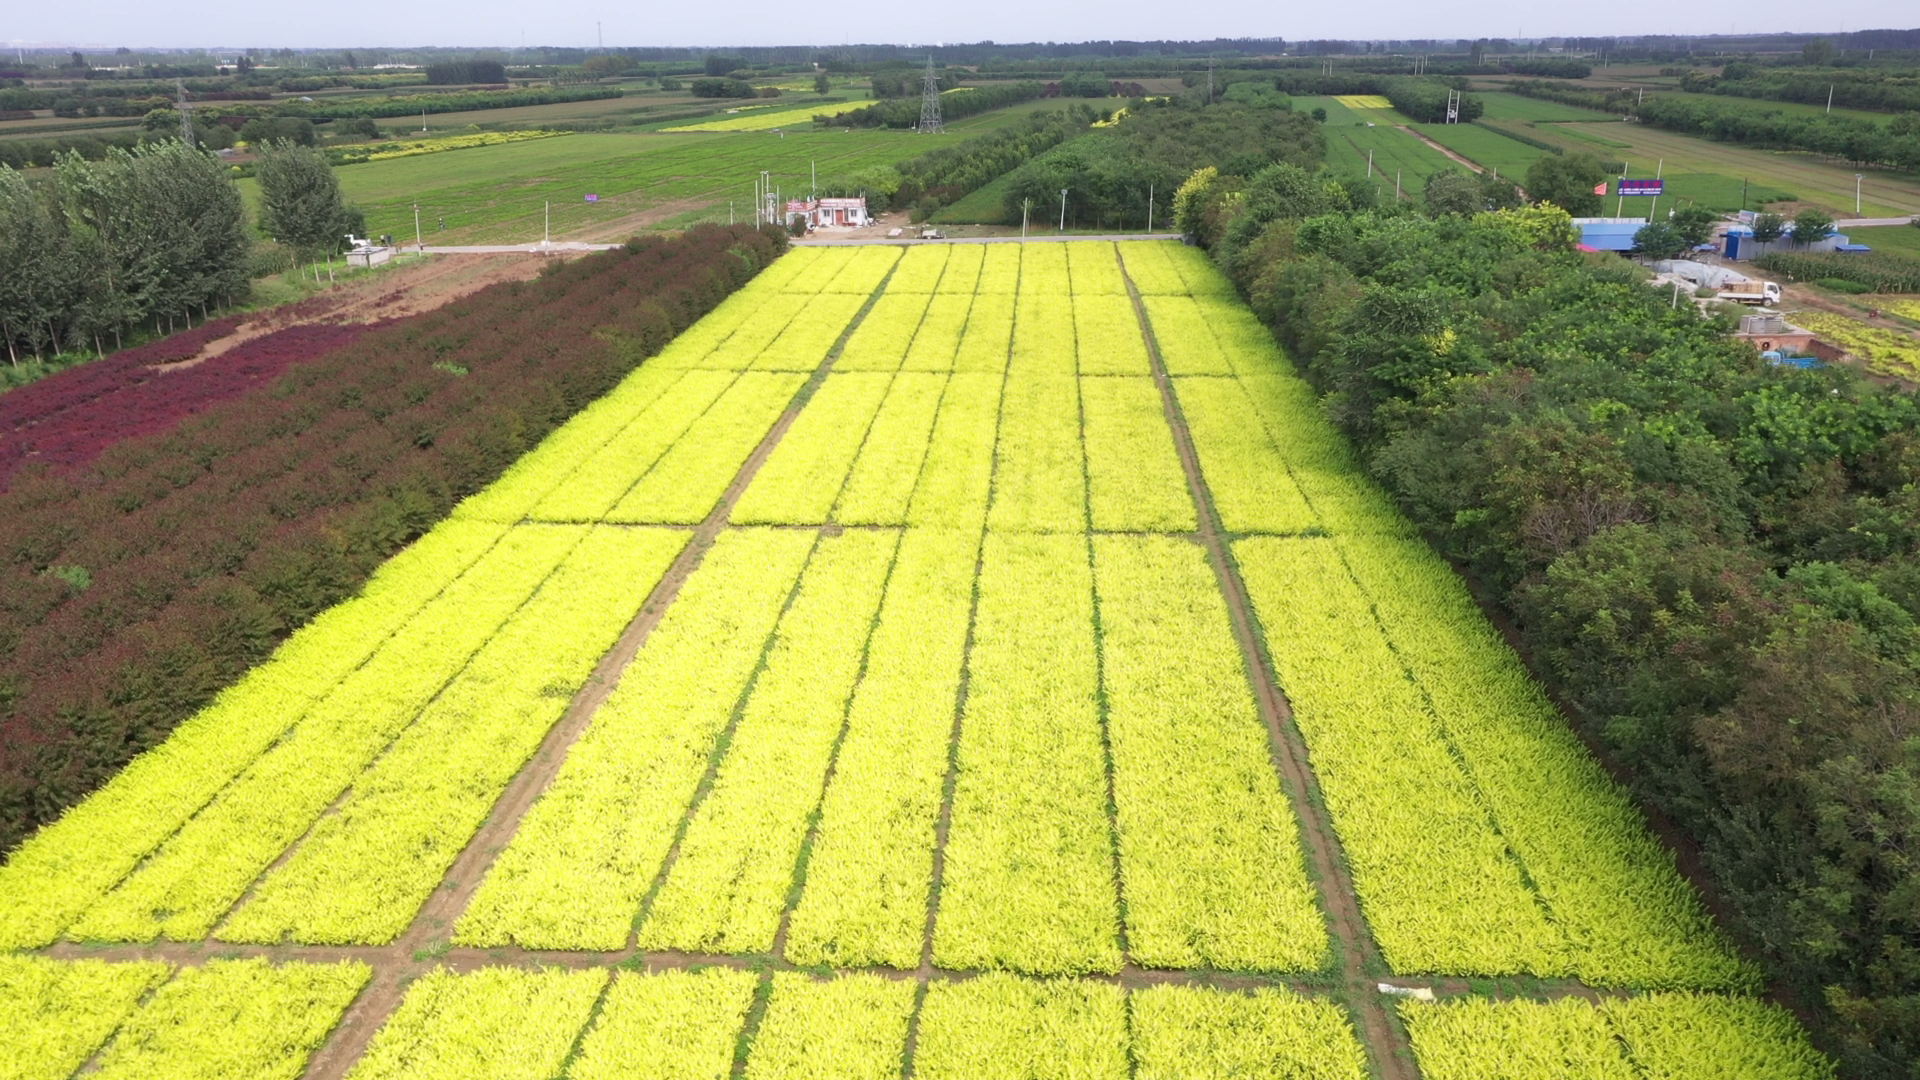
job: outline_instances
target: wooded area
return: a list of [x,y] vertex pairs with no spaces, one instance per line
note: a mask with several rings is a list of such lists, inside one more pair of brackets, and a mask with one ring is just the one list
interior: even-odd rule
[[94,163],[71,154],[62,160],[46,183],[34,187],[15,170],[0,165],[0,267],[0,330],[14,363],[25,354],[118,347],[124,331],[144,325],[158,332],[248,293],[251,240],[241,199],[225,167],[210,156],[174,140],[114,152]]
[[1577,254],[1565,212],[1549,206],[1492,214],[1419,216],[1401,207],[1368,208],[1334,181],[1280,165],[1244,178],[1198,176],[1181,192],[1181,224],[1204,239],[1325,396],[1325,406],[1434,544],[1467,571],[1590,739],[1603,746],[1647,803],[1679,825],[1698,849],[1735,933],[1818,1023],[1815,1030],[1855,1077],[1908,1077],[1920,1052],[1920,916],[1911,901],[1920,882],[1911,853],[1920,831],[1920,554],[1920,405],[1910,391],[1876,385],[1845,368],[1769,368],[1723,316],[1705,319],[1640,283],[1629,263]]

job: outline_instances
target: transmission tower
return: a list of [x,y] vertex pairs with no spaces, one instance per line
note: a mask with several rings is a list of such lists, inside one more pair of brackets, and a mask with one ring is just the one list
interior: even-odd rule
[[929,54],[923,89],[922,110],[917,130],[922,133],[943,133],[944,129],[941,117],[941,96],[933,58]]
[[192,147],[197,145],[193,124],[191,107],[188,103],[183,80],[176,79],[178,108],[181,118],[182,138],[187,146]]

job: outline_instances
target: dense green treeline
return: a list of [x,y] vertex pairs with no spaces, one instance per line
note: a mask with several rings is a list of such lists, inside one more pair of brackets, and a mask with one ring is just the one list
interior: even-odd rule
[[1035,113],[1010,126],[952,145],[942,146],[895,165],[874,167],[856,173],[820,178],[818,193],[833,196],[866,196],[872,210],[913,208],[918,219],[1001,177],[1031,159],[1083,134],[1100,115],[1089,105],[1077,104],[1065,108]]
[[1768,100],[1890,111],[1920,111],[1920,71],[1871,69],[1819,70],[1765,68],[1753,63],[1737,62],[1726,65],[1719,75],[1691,72],[1679,82],[1684,90]]
[[1638,793],[1696,843],[1735,933],[1812,1014],[1821,1038],[1853,1077],[1913,1077],[1920,1054],[1920,716],[1920,404],[1910,392],[1879,387],[1847,370],[1767,367],[1748,344],[1729,338],[1729,317],[1704,318],[1644,285],[1626,262],[1576,253],[1568,218],[1555,207],[1417,217],[1402,206],[1372,209],[1326,176],[1282,164],[1243,178],[1197,175],[1181,191],[1181,225],[1202,237],[1324,395],[1326,409],[1437,547],[1468,570],[1585,731],[1627,769]]
[[[1040,83],[1028,81],[967,88],[942,94],[941,109],[944,120],[950,121],[1040,98],[1044,89]],[[914,128],[920,119],[921,101],[917,94],[911,98],[897,97],[864,107],[835,113],[821,113],[814,117],[816,124],[827,127],[867,127]]]
[[1792,114],[1781,110],[1756,110],[1698,95],[1667,94],[1648,98],[1634,109],[1641,123],[1691,135],[1771,149],[1803,151],[1840,157],[1857,164],[1886,166],[1906,170],[1920,170],[1920,113],[1900,114],[1884,124],[1845,116]]
[[1092,109],[1086,105],[1034,114],[1016,125],[981,136],[955,146],[939,148],[900,164],[899,171],[926,192],[957,197],[987,184],[1034,157],[1086,130],[1095,117]]
[[1009,220],[1019,220],[1023,202],[1030,201],[1038,220],[1055,220],[1062,188],[1068,191],[1065,214],[1067,224],[1099,227],[1146,220],[1150,196],[1157,198],[1162,223],[1172,220],[1165,210],[1180,182],[1197,167],[1214,166],[1230,172],[1250,172],[1276,162],[1312,163],[1325,157],[1325,138],[1320,126],[1308,116],[1283,109],[1229,102],[1208,106],[1192,100],[1135,102],[1114,126],[1071,140],[1031,160],[1010,174],[1004,203]]
[[0,165],[0,285],[0,333],[14,362],[24,353],[69,349],[102,352],[127,330],[146,324],[170,326],[248,292],[251,242],[242,201],[224,164],[176,140],[113,151],[96,163],[71,154],[60,161],[47,182],[31,186],[19,172]]

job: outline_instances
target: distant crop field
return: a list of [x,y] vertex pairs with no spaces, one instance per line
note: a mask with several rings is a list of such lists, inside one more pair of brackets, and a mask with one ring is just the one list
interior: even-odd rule
[[[1842,163],[1825,161],[1806,154],[1759,150],[1618,122],[1601,124],[1541,125],[1537,130],[1542,138],[1554,140],[1558,134],[1596,134],[1620,146],[1592,151],[1603,157],[1621,157],[1632,163],[1632,176],[1652,176],[1650,167],[1664,161],[1665,175],[1718,175],[1719,203],[1737,210],[1738,188],[1744,178],[1751,190],[1758,187],[1795,196],[1798,202],[1820,206],[1840,217],[1853,216],[1856,170]],[[1862,183],[1861,211],[1870,216],[1920,213],[1920,178],[1882,170],[1866,171]],[[1575,142],[1567,142],[1570,150],[1590,149]],[[1725,193],[1733,191],[1730,203]]]
[[1424,144],[1407,132],[1394,127],[1351,126],[1336,128],[1330,124],[1326,132],[1329,149],[1329,163],[1356,178],[1367,178],[1371,153],[1371,181],[1385,202],[1392,199],[1397,174],[1405,198],[1418,199],[1427,177],[1442,170],[1461,168],[1443,154]]
[[1513,139],[1478,124],[1424,124],[1415,126],[1416,131],[1458,153],[1486,169],[1495,170],[1504,178],[1520,184],[1528,167],[1548,152]]
[[[764,169],[788,192],[804,191],[815,166],[822,178],[904,159],[927,149],[912,133],[880,130],[805,132],[698,132],[659,134],[575,134],[567,137],[342,167],[337,174],[347,195],[367,212],[369,230],[411,241],[416,203],[428,243],[524,243],[542,239],[544,204],[551,200],[553,238],[621,238],[665,222],[727,221],[729,199],[739,220],[750,219],[754,181]],[[586,194],[600,195],[598,203],[586,203]]]
[[666,127],[661,130],[672,132],[721,131],[765,131],[781,128],[804,126],[811,128],[814,114],[836,112],[859,107],[866,102],[849,102],[844,99],[817,99],[800,104],[786,103],[756,107],[748,106],[724,111],[711,120]]
[[[1796,193],[1754,177],[1746,179],[1709,172],[1680,172],[1675,161],[1665,167],[1666,192],[1658,201],[1642,196],[1620,200],[1611,195],[1603,201],[1602,213],[1609,215],[1642,216],[1663,207],[1670,209],[1692,202],[1720,212],[1759,208],[1763,203],[1791,199]],[[1417,130],[1486,169],[1497,169],[1502,177],[1524,185],[1526,169],[1549,152],[1507,137],[1485,125],[1420,125]],[[1568,152],[1590,153],[1604,160],[1620,155],[1633,177],[1651,177],[1661,163],[1657,158],[1630,158],[1631,144],[1609,147],[1566,139],[1567,125],[1542,125],[1549,134],[1533,136],[1568,147]],[[1554,132],[1562,136],[1558,139],[1549,138]]]

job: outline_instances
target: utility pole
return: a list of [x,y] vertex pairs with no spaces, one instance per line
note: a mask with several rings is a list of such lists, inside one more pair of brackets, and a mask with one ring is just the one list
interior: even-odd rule
[[1401,200],[1402,196],[1401,178],[1402,174],[1402,170],[1396,169],[1396,182],[1395,197],[1396,203]]
[[424,254],[424,247],[420,221],[420,208],[416,202],[413,207],[416,224],[416,246],[417,254]]
[[1061,214],[1059,231],[1064,234],[1064,219],[1068,189],[1061,189]]
[[1369,149],[1367,163],[1367,173],[1366,178],[1370,179],[1372,175],[1374,166],[1373,157],[1374,153],[1373,149]]
[[1862,213],[1861,190],[1861,183],[1864,175],[1860,173],[1856,173],[1856,217],[1860,217]]
[[1830,115],[1832,106],[1834,91],[1834,85],[1830,83],[1829,93],[1826,105],[1825,113]]
[[545,221],[543,231],[543,247],[550,247],[550,211],[551,205],[550,200],[545,202]]
[[817,161],[810,161],[811,178],[810,181],[810,198],[817,198]]
[[1027,237],[1029,213],[1032,207],[1032,198],[1024,198],[1021,205],[1023,214],[1022,221],[1022,233],[1021,235],[1023,240]]
[[1149,202],[1146,232],[1151,235],[1154,212],[1154,186],[1150,182],[1149,191]]

